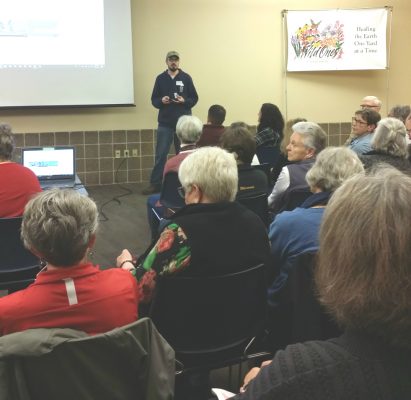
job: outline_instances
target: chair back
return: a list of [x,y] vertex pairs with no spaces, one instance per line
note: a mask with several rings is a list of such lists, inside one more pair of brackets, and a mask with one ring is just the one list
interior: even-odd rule
[[161,192],[160,195],[160,200],[161,204],[167,208],[171,209],[176,210],[185,206],[184,200],[179,194],[177,189],[181,186],[181,184],[178,177],[178,173],[175,171],[170,171],[165,174],[163,179]]
[[282,304],[290,304],[291,315],[291,332],[289,344],[311,340],[324,340],[339,336],[342,332],[320,304],[317,298],[314,282],[314,273],[316,258],[316,253],[304,253],[298,256],[291,269],[285,286],[282,290]]
[[298,187],[293,189],[282,194],[280,198],[275,201],[273,210],[271,211],[275,214],[285,211],[291,211],[300,206],[306,199],[312,195],[312,193],[308,187]]
[[8,396],[3,398],[36,399],[83,400],[95,399],[104,400],[120,399],[124,400],[147,399],[169,400],[173,398],[174,388],[175,364],[174,351],[158,333],[150,319],[144,318],[133,323],[106,333],[90,336],[83,332],[70,329],[32,329],[0,337],[0,394],[5,387],[4,379],[8,379],[9,395],[13,394],[12,384],[19,393],[25,392],[25,396]]
[[163,277],[158,280],[156,292],[150,311],[150,315],[159,331],[173,347],[177,354],[198,354],[213,353],[226,350],[248,341],[263,329],[266,313],[266,289],[264,271],[262,264],[243,271],[220,276],[188,277]]
[[263,193],[258,195],[254,196],[239,198],[236,201],[252,211],[260,217],[266,227],[268,227],[269,223],[269,216],[268,209],[267,194]]
[[278,160],[280,155],[280,149],[278,146],[274,147],[270,146],[259,146],[256,150],[256,154],[260,164],[265,164],[265,163],[269,164],[271,168],[274,167]]
[[272,181],[271,172],[272,168],[270,164],[266,163],[262,163],[264,164],[260,164],[252,165],[253,168],[256,169],[262,170],[266,175],[267,177],[267,195],[270,191],[271,193],[272,185]]
[[4,218],[0,219],[0,244],[1,248],[0,267],[0,289],[6,289],[11,291],[23,288],[32,283],[36,275],[40,269],[40,263],[37,257],[36,257],[24,247],[23,243],[20,237],[20,233],[22,217],[15,217],[13,218]]

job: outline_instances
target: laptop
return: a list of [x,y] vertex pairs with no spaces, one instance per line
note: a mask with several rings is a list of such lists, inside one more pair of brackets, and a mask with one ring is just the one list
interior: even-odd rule
[[61,146],[57,147],[42,147],[22,148],[22,164],[34,172],[38,179],[43,190],[57,187],[58,188],[73,188],[75,184],[76,171],[75,164],[75,148],[71,146]]

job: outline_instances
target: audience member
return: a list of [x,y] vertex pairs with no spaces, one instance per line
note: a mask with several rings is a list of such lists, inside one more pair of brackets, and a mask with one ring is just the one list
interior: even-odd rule
[[269,243],[264,224],[256,214],[234,201],[237,192],[238,182],[237,164],[233,155],[218,147],[206,147],[197,150],[188,156],[181,164],[179,170],[179,177],[187,206],[176,212],[170,219],[169,223],[162,231],[159,239],[136,263],[128,250],[124,250],[117,259],[117,265],[130,270],[136,275],[143,293],[144,301],[150,301],[153,291],[157,274],[162,275],[179,274],[185,276],[211,276],[240,271],[267,261],[269,257]]
[[[180,152],[168,160],[165,165],[163,179],[166,173],[170,171],[178,172],[179,166],[184,159],[196,149],[196,144],[200,137],[202,132],[202,125],[201,120],[197,117],[189,115],[183,115],[178,119],[176,127],[176,133],[180,143]],[[159,200],[160,200],[160,193],[156,193],[148,197],[147,202],[147,212],[149,224],[151,231],[151,235],[154,240],[158,235],[159,219],[153,214],[153,208],[160,218],[165,217],[165,209]]]
[[41,188],[38,179],[32,171],[25,167],[12,161],[12,155],[15,146],[14,137],[10,125],[2,123],[0,126],[0,218],[15,217],[22,215],[26,204],[33,195],[41,191]]
[[313,195],[306,200],[301,206],[291,211],[285,211],[277,215],[270,226],[269,235],[274,264],[281,271],[269,290],[269,302],[272,307],[276,305],[275,295],[282,288],[286,281],[290,270],[297,257],[302,253],[318,251],[319,243],[319,233],[320,225],[325,208],[333,192],[346,180],[356,174],[364,171],[361,161],[352,150],[342,147],[328,147],[319,154],[313,166],[306,174],[306,180]]
[[280,144],[283,137],[284,123],[283,117],[279,109],[276,105],[269,103],[264,103],[261,108],[258,115],[258,122],[257,131],[255,139],[257,148],[257,154],[260,164],[268,163],[273,167],[277,161],[279,154]]
[[388,117],[396,118],[403,122],[405,125],[405,121],[407,117],[411,112],[411,109],[409,105],[396,105],[390,109],[389,114],[388,112]]
[[313,122],[298,122],[292,126],[293,133],[290,138],[290,142],[286,148],[288,160],[292,163],[283,167],[279,176],[268,199],[268,205],[274,209],[280,209],[284,197],[288,192],[297,188],[308,188],[305,178],[306,173],[312,166],[315,160],[316,155],[326,146],[326,135],[322,128],[317,124]]
[[184,115],[179,118],[177,122],[176,128],[176,132],[177,136],[180,141],[180,153],[170,158],[165,164],[163,177],[167,172],[172,171],[178,172],[179,167],[181,163],[190,153],[194,151],[197,147],[196,145],[202,133],[202,125],[201,121],[198,117],[189,115]]
[[280,153],[277,161],[271,171],[271,182],[274,183],[276,182],[281,172],[282,168],[290,163],[287,157],[287,152],[286,148],[290,140],[292,132],[292,126],[299,122],[307,122],[307,120],[303,118],[295,118],[287,121],[285,125],[283,138],[280,144]]
[[409,173],[411,172],[411,164],[407,158],[408,152],[406,138],[407,132],[404,124],[399,119],[393,118],[385,118],[378,122],[371,144],[372,150],[360,156],[365,168],[370,169],[381,163],[387,163],[404,172]]
[[359,155],[364,154],[372,150],[371,144],[372,138],[373,133],[377,125],[381,118],[379,113],[369,108],[364,108],[355,112],[355,115],[352,119],[352,138],[347,145],[354,151]]
[[236,127],[230,127],[226,129],[221,137],[220,143],[221,147],[229,152],[234,154],[238,168],[238,187],[237,198],[251,197],[263,193],[267,193],[268,187],[268,181],[267,174],[261,170],[251,166],[251,162],[255,154],[256,144],[253,136],[248,129],[240,126]]
[[27,203],[23,218],[21,235],[25,246],[45,263],[45,268],[38,274],[34,283],[25,289],[0,298],[0,334],[2,335],[33,328],[70,328],[84,331],[91,334],[102,333],[137,320],[139,294],[137,285],[134,278],[121,269],[110,269],[102,271],[87,260],[87,253],[94,246],[98,221],[97,205],[90,199],[70,189],[66,190],[53,189],[39,194]]
[[272,361],[267,363],[260,369],[255,367],[246,375],[241,393],[232,400],[293,399],[307,400],[344,399],[371,399],[384,398],[411,399],[410,373],[411,369],[411,252],[411,225],[403,221],[411,221],[411,178],[392,168],[386,168],[371,176],[358,175],[350,179],[339,188],[332,197],[325,212],[320,234],[320,255],[316,270],[316,281],[320,299],[341,326],[345,328],[344,334],[340,337],[326,341],[315,341],[292,345],[276,353]]
[[361,109],[367,109],[365,108],[371,109],[379,113],[380,113],[382,104],[381,100],[376,97],[377,96],[372,96],[368,95],[370,96],[365,96],[362,100],[360,105]]
[[225,129],[223,125],[226,115],[226,111],[223,106],[219,105],[213,105],[208,109],[207,123],[203,127],[202,134],[197,144],[198,147],[211,146],[218,146],[220,138]]
[[[361,100],[360,109],[363,110],[367,108],[375,111],[379,113],[380,113],[382,104],[381,100],[380,100],[375,96],[366,96]],[[347,146],[356,136],[354,132],[351,132],[349,136],[344,144],[345,145]]]

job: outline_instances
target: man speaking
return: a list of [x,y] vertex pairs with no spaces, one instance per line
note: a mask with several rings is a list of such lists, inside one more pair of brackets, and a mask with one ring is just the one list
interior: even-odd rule
[[141,192],[145,195],[160,192],[161,186],[163,171],[171,144],[174,140],[176,155],[179,151],[179,141],[175,134],[176,124],[179,117],[183,115],[191,115],[191,108],[198,102],[198,96],[191,77],[179,68],[179,53],[175,51],[168,51],[166,58],[167,70],[157,76],[154,86],[151,98],[152,103],[155,108],[159,109],[158,120],[157,139],[155,157],[155,162],[150,179],[150,185]]

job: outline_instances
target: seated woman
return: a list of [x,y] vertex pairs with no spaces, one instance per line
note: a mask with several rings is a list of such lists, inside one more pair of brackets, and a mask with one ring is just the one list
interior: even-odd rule
[[375,130],[371,144],[372,150],[360,156],[366,170],[368,170],[374,167],[378,164],[385,163],[389,164],[405,173],[411,173],[411,164],[407,157],[408,157],[407,139],[406,141],[407,132],[405,125],[398,118],[385,118],[380,120]]
[[[196,150],[196,144],[202,133],[202,122],[198,117],[190,115],[183,115],[178,119],[176,127],[176,134],[180,141],[180,152],[168,160],[165,165],[163,175],[163,179],[167,172],[173,171],[177,172],[182,161],[191,153]],[[156,193],[148,197],[147,202],[147,212],[149,224],[151,231],[151,235],[153,239],[158,237],[159,220],[154,214],[153,209],[160,218],[167,217],[165,208],[160,201],[160,193]]]
[[45,268],[38,274],[34,283],[25,289],[0,298],[0,335],[35,328],[70,328],[84,331],[90,334],[102,333],[137,320],[139,293],[135,280],[130,274],[118,269],[110,269],[102,271],[87,260],[87,254],[94,245],[98,223],[97,205],[90,199],[70,189],[66,190],[53,189],[39,194],[27,204],[23,218],[21,235],[25,246],[45,263]]
[[172,216],[168,224],[163,230],[158,241],[135,263],[129,250],[124,250],[117,259],[117,265],[132,271],[136,276],[142,289],[143,301],[150,302],[157,275],[176,274],[187,276],[212,276],[241,271],[267,261],[269,257],[269,244],[265,226],[257,215],[234,201],[237,192],[238,182],[237,165],[233,155],[218,147],[204,147],[190,154],[180,165],[179,176],[186,205]]
[[306,180],[313,194],[299,207],[291,211],[285,211],[277,215],[270,226],[269,235],[274,264],[281,271],[268,291],[269,304],[276,306],[276,295],[286,282],[289,271],[298,255],[307,252],[316,252],[319,246],[318,239],[321,220],[327,203],[332,193],[347,179],[356,174],[365,171],[357,155],[350,149],[343,147],[328,147],[319,153],[313,167],[306,173]]
[[237,198],[252,197],[261,194],[267,193],[268,189],[268,178],[266,173],[256,167],[251,166],[251,162],[255,154],[256,147],[254,138],[250,132],[246,127],[239,125],[231,126],[226,129],[220,139],[220,146],[229,152],[234,154],[238,168],[238,187]]
[[41,191],[41,187],[37,178],[33,172],[27,168],[21,165],[11,161],[15,145],[11,127],[7,124],[0,124],[0,218],[16,217],[22,215],[26,204],[33,195]]
[[260,369],[255,367],[248,374],[240,394],[232,398],[236,400],[291,399],[307,400],[344,399],[411,399],[410,374],[411,366],[411,237],[411,219],[411,178],[388,166],[370,177],[359,174],[345,182],[333,195],[326,209],[321,230],[319,260],[315,271],[317,288],[322,303],[345,330],[343,336],[326,341],[314,341],[293,345],[277,352],[273,359]]
[[260,164],[268,163],[272,168],[276,163],[280,153],[280,144],[283,138],[284,123],[284,119],[279,109],[276,105],[269,103],[263,103],[258,114],[258,122],[257,131],[255,139],[257,150],[257,154]]

